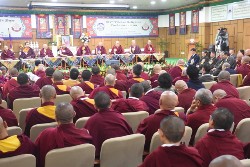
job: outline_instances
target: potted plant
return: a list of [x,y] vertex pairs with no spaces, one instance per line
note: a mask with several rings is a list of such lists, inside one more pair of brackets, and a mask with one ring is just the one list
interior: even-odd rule
[[160,52],[163,52],[164,54],[164,58],[168,58],[169,57],[167,49],[169,42],[168,43],[166,38],[160,38],[160,42],[156,43],[158,44],[160,48]]

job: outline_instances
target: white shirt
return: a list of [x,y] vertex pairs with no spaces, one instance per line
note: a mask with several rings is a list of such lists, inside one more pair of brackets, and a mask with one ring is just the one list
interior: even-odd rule
[[139,98],[133,97],[129,97],[129,99],[132,99],[139,100]]
[[178,146],[176,144],[162,144],[162,147],[167,147]]
[[208,132],[221,131],[225,131],[225,129],[210,129]]

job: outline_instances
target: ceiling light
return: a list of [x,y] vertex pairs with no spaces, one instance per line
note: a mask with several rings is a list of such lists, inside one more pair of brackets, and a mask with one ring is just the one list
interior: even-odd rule
[[57,2],[57,0],[52,0],[52,2]]
[[131,8],[136,9],[137,9],[137,6],[134,6]]
[[161,0],[162,2],[166,2],[168,0]]
[[110,3],[113,4],[116,2],[114,0],[110,0]]
[[152,4],[150,5],[153,5],[157,3],[154,1],[149,2]]

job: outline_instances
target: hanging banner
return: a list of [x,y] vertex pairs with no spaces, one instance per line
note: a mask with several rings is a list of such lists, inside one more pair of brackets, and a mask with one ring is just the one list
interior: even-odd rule
[[105,37],[113,38],[120,37],[144,37],[154,36],[154,37],[158,36],[158,17],[133,16],[87,16],[87,30],[89,34],[92,38]]
[[169,14],[169,35],[175,35],[176,34],[175,19],[175,14]]
[[186,23],[186,12],[181,12],[180,15],[180,27],[179,34],[181,35],[185,35],[186,33],[186,26],[187,28]]
[[54,15],[54,30],[55,35],[70,35],[69,31],[68,20],[68,16],[66,15]]
[[192,12],[191,19],[192,17],[191,22],[191,33],[199,33],[199,10],[192,10]]
[[41,14],[37,15],[36,16],[37,32],[36,34],[37,38],[51,38],[52,36],[51,31],[50,33],[49,20],[49,15]]
[[79,39],[82,33],[83,27],[83,23],[82,16],[78,15],[72,15],[71,20],[71,26],[72,24],[71,29],[71,34],[72,34],[74,38],[78,38]]
[[11,39],[9,38],[16,39],[31,39],[32,37],[31,17],[31,15],[24,14],[18,15],[20,14],[0,14],[0,37],[4,39]]

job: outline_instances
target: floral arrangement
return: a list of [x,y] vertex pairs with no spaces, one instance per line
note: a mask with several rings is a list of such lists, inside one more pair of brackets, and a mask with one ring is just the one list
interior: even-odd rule
[[80,39],[83,43],[87,42],[88,44],[89,40],[90,42],[91,36],[88,36],[88,34],[82,33],[80,37]]

